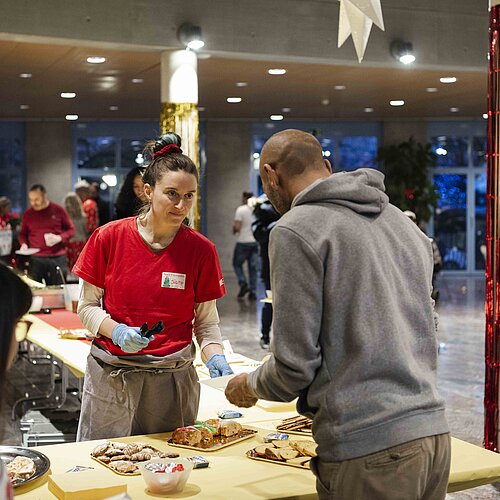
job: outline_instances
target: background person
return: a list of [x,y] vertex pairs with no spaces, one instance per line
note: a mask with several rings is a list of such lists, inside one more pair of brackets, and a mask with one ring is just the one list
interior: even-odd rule
[[76,182],[74,188],[76,193],[80,199],[82,203],[82,208],[84,213],[86,217],[86,227],[88,235],[91,235],[95,229],[99,226],[99,220],[97,204],[95,200],[90,197],[90,184],[85,180],[80,180]]
[[9,265],[13,256],[13,252],[17,247],[17,228],[20,220],[18,215],[10,211],[12,207],[11,201],[8,197],[2,196],[0,198],[0,260]]
[[384,191],[383,174],[373,169],[363,169],[331,175],[331,164],[323,158],[321,145],[312,135],[296,130],[286,130],[272,136],[261,151],[260,170],[264,190],[281,217],[270,235],[270,254],[274,309],[272,357],[254,372],[237,376],[229,381],[226,392],[229,401],[240,406],[251,406],[260,398],[277,401],[291,401],[298,396],[297,411],[313,419],[313,433],[319,455],[310,462],[317,479],[317,491],[321,499],[366,499],[375,500],[401,498],[445,499],[450,463],[450,438],[442,399],[438,396],[436,384],[437,345],[435,320],[431,296],[433,259],[430,241],[401,211],[389,203]]
[[144,192],[144,184],[142,176],[143,169],[139,167],[136,167],[129,171],[121,187],[115,203],[115,219],[122,219],[128,217],[134,216],[138,214],[143,204],[147,202]]
[[[193,424],[198,412],[199,390],[198,378],[193,363],[195,355],[194,332],[211,377],[233,374],[224,357],[215,300],[225,295],[225,287],[215,246],[203,236],[182,223],[196,198],[199,172],[190,158],[182,154],[180,136],[170,132],[148,145],[152,159],[144,174],[144,190],[147,203],[141,215],[111,222],[97,229],[89,240],[73,270],[84,282],[78,313],[85,327],[98,336],[94,341],[88,358],[77,440],[84,440],[169,431],[177,427]],[[139,328],[145,322],[151,327],[160,320],[164,323],[164,330],[150,339],[140,335]]]
[[[249,300],[256,300],[256,291],[258,267],[258,245],[253,235],[251,227],[252,209],[248,204],[248,200],[253,197],[253,193],[249,192],[243,192],[242,197],[242,205],[238,206],[235,213],[233,224],[233,234],[237,234],[237,241],[234,249],[233,260],[233,267],[237,277],[240,289],[237,295],[238,299],[242,298],[248,293]],[[243,267],[246,261],[248,265],[248,281],[245,275]]]
[[[252,216],[252,232],[259,245],[259,253],[261,261],[261,276],[265,286],[266,291],[271,291],[270,270],[269,254],[268,252],[270,232],[280,217],[265,194],[257,199]],[[261,318],[261,331],[260,346],[264,349],[269,348],[273,311],[272,304],[267,302],[263,304]]]
[[87,224],[86,215],[83,210],[81,199],[75,192],[69,192],[64,199],[64,206],[67,212],[70,217],[76,233],[66,242],[67,259],[69,270],[69,276],[71,276],[71,270],[76,262],[88,239]]
[[[32,300],[32,296],[30,288],[8,268],[0,263],[0,409],[5,392],[4,385],[6,378],[7,371],[13,363],[17,352],[17,342],[15,332],[16,326],[23,315],[27,313],[31,305]],[[13,489],[9,480],[2,460],[0,460],[0,497],[5,500],[11,500],[14,498]],[[26,323],[18,326],[24,329],[24,337],[30,325]]]
[[26,210],[23,215],[19,239],[21,250],[25,250],[29,247],[41,249],[38,253],[29,258],[29,276],[40,283],[44,279],[47,285],[62,284],[62,278],[56,267],[60,266],[63,276],[66,276],[68,270],[65,245],[74,234],[74,228],[69,216],[63,207],[49,200],[44,185],[36,184],[29,189],[28,196],[31,207]]
[[89,189],[89,196],[95,201],[97,205],[98,215],[98,221],[99,225],[103,225],[109,222],[109,208],[108,203],[104,201],[101,197],[101,191],[100,186],[98,182],[91,182]]

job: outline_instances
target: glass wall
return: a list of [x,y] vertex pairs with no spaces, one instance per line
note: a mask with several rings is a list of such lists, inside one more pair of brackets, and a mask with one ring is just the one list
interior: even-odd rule
[[26,173],[24,147],[25,131],[23,123],[5,123],[0,123],[0,196],[6,196],[12,201],[12,212],[20,214],[26,209]]
[[434,214],[434,219],[430,226],[430,233],[434,236],[442,255],[444,269],[472,272],[485,270],[486,158],[486,121],[475,122],[436,122],[428,124],[429,140],[437,157],[437,164],[432,173],[434,183],[440,196],[439,202]]

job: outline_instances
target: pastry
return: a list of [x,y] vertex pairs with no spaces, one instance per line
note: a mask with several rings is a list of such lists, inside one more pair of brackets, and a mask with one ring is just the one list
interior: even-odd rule
[[137,468],[136,464],[130,461],[123,460],[121,461],[112,462],[108,465],[118,472],[123,473],[131,473],[136,472]]
[[230,421],[223,421],[219,422],[217,429],[217,434],[220,434],[221,436],[228,437],[236,435],[242,430],[242,425],[237,422],[229,420]]
[[201,443],[202,437],[201,431],[193,426],[183,427],[175,429],[173,433],[171,438],[174,443],[179,444],[190,446],[195,446]]
[[21,456],[17,456],[6,465],[7,472],[10,479],[13,482],[21,480],[25,480],[32,476],[36,471],[36,466],[33,460],[27,457]]

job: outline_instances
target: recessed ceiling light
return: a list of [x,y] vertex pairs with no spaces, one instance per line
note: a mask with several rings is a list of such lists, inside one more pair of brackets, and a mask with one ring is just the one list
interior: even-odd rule
[[456,77],[441,77],[440,80],[441,83],[446,84],[454,83],[458,80],[457,79]]
[[270,115],[270,119],[274,121],[279,121],[284,119],[283,115],[275,114],[277,115]]
[[457,107],[450,107],[450,112],[457,113],[455,112],[459,112],[459,108]]
[[366,107],[365,109],[364,107],[364,112],[369,113],[373,112],[374,110],[374,108],[370,107]]
[[229,97],[226,99],[228,103],[240,103],[242,100],[242,98],[240,97]]
[[30,106],[26,104],[22,104],[19,106],[21,110],[26,110],[30,108]]
[[109,110],[112,111],[116,111],[120,108],[119,107],[115,105],[111,105],[110,107],[109,105]]
[[483,119],[487,119],[488,118],[488,114],[486,113],[485,113],[482,115]]
[[330,104],[330,103],[329,99],[323,99],[321,102],[322,105],[326,106]]
[[19,77],[22,78],[27,79],[32,77],[32,74],[30,73],[23,73],[19,74]]
[[405,102],[404,100],[391,100],[390,103],[391,106],[404,106]]
[[336,85],[335,84],[334,89],[339,91],[341,90],[345,90],[346,88],[346,86],[344,85]]
[[86,59],[86,60],[88,63],[95,64],[100,64],[105,62],[106,60],[106,58],[101,56],[91,56]]
[[268,74],[273,75],[281,75],[286,74],[287,70],[283,68],[270,68],[272,69],[268,69]]
[[76,97],[76,93],[74,92],[61,92],[60,95],[61,98],[71,99]]
[[130,81],[135,84],[139,84],[144,82],[144,79],[140,78],[134,78]]
[[236,85],[238,87],[244,87],[248,86],[248,82],[243,82],[244,81],[240,82],[237,82]]
[[291,108],[289,107],[285,107],[281,109],[283,110],[282,111],[283,113],[287,113],[291,111]]
[[71,121],[78,120],[79,116],[75,114],[69,114],[65,116],[65,119]]
[[255,159],[259,159],[260,157],[260,153],[256,152],[253,153],[253,158]]
[[206,110],[206,108],[202,106],[199,106],[198,109],[198,111],[202,112]]
[[434,87],[428,87],[427,89],[426,87],[426,92],[427,92],[431,93],[438,92],[438,89]]

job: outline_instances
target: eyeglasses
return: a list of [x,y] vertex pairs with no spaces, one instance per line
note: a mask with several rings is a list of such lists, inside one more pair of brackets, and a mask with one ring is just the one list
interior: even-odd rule
[[16,325],[15,330],[15,334],[17,342],[20,342],[25,341],[29,330],[32,325],[32,321],[23,320],[19,320]]

